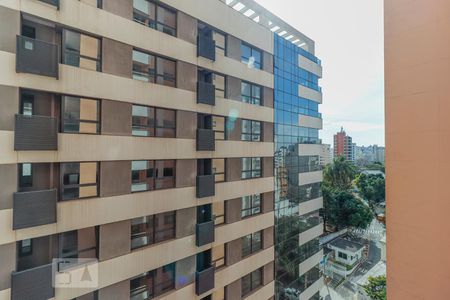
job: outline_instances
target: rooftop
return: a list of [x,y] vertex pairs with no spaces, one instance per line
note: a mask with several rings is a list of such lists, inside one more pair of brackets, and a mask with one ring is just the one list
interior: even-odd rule
[[220,0],[237,11],[261,25],[310,53],[314,54],[315,51],[314,46],[314,41],[305,35],[259,4],[252,0]]
[[361,244],[356,242],[350,241],[342,238],[338,238],[328,244],[331,246],[342,249],[343,250],[352,252],[356,252],[363,248],[365,246]]

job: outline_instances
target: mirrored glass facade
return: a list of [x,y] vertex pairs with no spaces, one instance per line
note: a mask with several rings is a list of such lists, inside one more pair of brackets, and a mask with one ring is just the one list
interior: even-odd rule
[[[303,215],[299,208],[299,204],[321,196],[320,183],[299,186],[299,173],[318,171],[320,167],[316,164],[317,156],[299,156],[298,144],[320,144],[318,129],[299,126],[299,115],[304,115],[321,118],[317,102],[303,98],[298,96],[299,84],[318,91],[322,91],[318,85],[318,76],[299,67],[299,54],[320,65],[319,60],[313,55],[300,48],[284,38],[275,34],[274,65],[274,71],[275,89],[274,93],[275,125],[275,226],[276,243],[275,247],[276,255],[276,299],[298,299],[298,296],[319,278],[318,268],[315,267],[300,277],[299,264],[320,250],[317,238],[300,247],[299,234],[321,222],[317,211]],[[309,276],[312,272],[314,276]],[[320,222],[311,222],[316,220]]]

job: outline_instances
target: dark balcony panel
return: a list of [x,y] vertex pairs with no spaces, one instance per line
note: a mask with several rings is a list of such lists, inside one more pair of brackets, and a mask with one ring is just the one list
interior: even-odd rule
[[215,134],[213,130],[211,129],[197,129],[197,139],[196,150],[199,151],[214,151],[215,149]]
[[210,221],[208,222],[207,222],[196,224],[196,244],[198,247],[214,242],[215,238],[214,225],[214,221]]
[[213,37],[199,35],[198,37],[197,52],[197,56],[199,56],[204,57],[213,61],[215,61],[215,41],[211,38]]
[[16,115],[15,118],[14,145],[14,150],[18,151],[27,150],[57,150],[57,119],[52,117],[34,115],[30,116],[26,115]]
[[196,272],[196,293],[197,295],[201,295],[213,289],[214,289],[215,283],[215,269],[212,265],[211,267],[202,271],[198,272]]
[[213,106],[215,105],[215,87],[213,84],[201,81],[198,81],[197,86],[197,103],[201,103],[206,104]]
[[21,73],[30,73],[58,78],[58,49],[57,45],[50,43],[22,36],[17,36],[16,67],[16,72]]
[[197,176],[196,181],[196,194],[197,198],[201,198],[205,197],[214,196],[215,194],[215,179],[214,175],[200,175],[202,176]]
[[56,214],[57,192],[55,189],[50,190],[23,192],[14,193],[13,212],[13,230],[48,224],[56,223]]
[[58,0],[39,0],[42,2],[55,6],[59,9],[60,1]]
[[55,295],[54,289],[52,286],[52,265],[50,264],[23,271],[17,272],[12,272],[11,285],[11,300],[39,300],[53,298]]

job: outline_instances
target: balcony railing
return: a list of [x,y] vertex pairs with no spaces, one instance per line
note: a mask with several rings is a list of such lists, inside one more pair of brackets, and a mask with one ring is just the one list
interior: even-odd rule
[[215,134],[213,130],[211,129],[202,129],[198,128],[197,131],[196,150],[199,151],[214,151],[215,149]]
[[14,193],[13,212],[13,230],[48,224],[56,223],[56,213],[57,193],[56,189],[51,189],[49,190],[23,192],[18,192]]
[[196,177],[196,194],[197,198],[201,198],[213,196],[215,195],[215,176],[213,175],[201,175]]
[[196,224],[196,245],[200,247],[201,246],[214,242],[215,238],[214,225],[214,221],[207,221],[209,222],[205,222]]
[[16,72],[21,73],[30,73],[58,78],[58,46],[54,44],[18,35],[17,40],[16,68]]
[[24,115],[16,114],[15,119],[14,144],[14,150],[18,151],[35,150],[58,150],[57,133],[57,122],[56,118],[52,117],[32,115]]
[[59,9],[60,5],[60,1],[58,0],[40,0],[40,1],[51,5],[56,6],[57,9]]
[[207,104],[213,106],[215,105],[215,87],[212,83],[208,83],[203,81],[198,81],[197,86],[197,103]]
[[197,295],[201,295],[213,289],[215,285],[215,268],[212,266],[200,272],[196,272],[196,293]]
[[11,300],[22,300],[45,299],[49,299],[54,297],[55,293],[54,289],[52,285],[52,265],[50,264],[23,271],[17,272],[13,272],[11,276]]
[[211,37],[207,35],[203,35],[199,32],[198,38],[197,41],[197,56],[199,56],[204,57],[213,61],[215,61],[215,42]]

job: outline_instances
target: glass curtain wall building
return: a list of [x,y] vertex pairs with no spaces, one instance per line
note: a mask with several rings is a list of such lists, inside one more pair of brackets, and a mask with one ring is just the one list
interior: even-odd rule
[[321,71],[313,73],[314,67],[321,70],[320,61],[312,54],[275,33],[274,38],[274,71],[275,89],[274,94],[275,128],[275,228],[276,242],[275,246],[276,280],[276,291],[277,299],[319,299],[319,290],[322,282],[319,266],[321,255],[318,238],[321,233],[320,228],[323,224],[318,209],[322,207],[322,202],[320,184],[321,178],[321,169],[316,151],[321,143],[318,133],[322,123],[321,116],[318,109],[321,100],[307,95],[321,95],[321,89],[318,84]]

